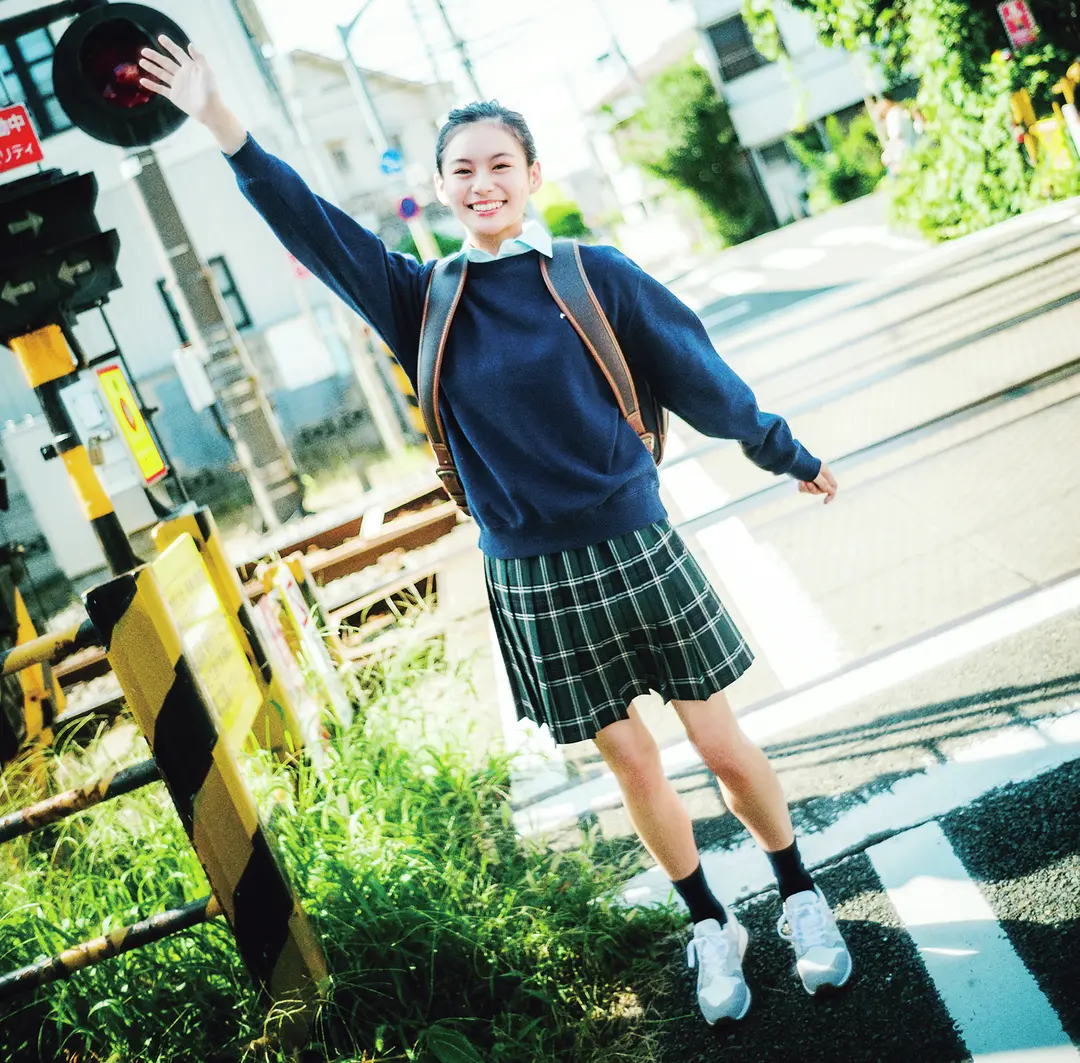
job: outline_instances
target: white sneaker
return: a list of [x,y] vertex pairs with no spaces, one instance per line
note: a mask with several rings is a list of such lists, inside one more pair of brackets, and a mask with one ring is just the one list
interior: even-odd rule
[[748,944],[748,933],[729,911],[727,921],[722,927],[716,919],[708,919],[694,924],[694,935],[687,947],[687,961],[690,968],[698,967],[697,992],[699,1006],[706,1021],[711,1025],[720,1020],[736,1021],[742,1019],[749,1009],[751,996],[742,971],[742,959]]
[[853,968],[852,960],[827,902],[819,890],[799,892],[786,899],[777,927],[780,937],[792,944],[796,954],[796,968],[804,988],[809,995],[840,988],[847,983]]

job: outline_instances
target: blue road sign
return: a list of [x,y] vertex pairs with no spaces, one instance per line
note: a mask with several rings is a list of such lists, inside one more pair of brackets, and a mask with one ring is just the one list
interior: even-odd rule
[[420,212],[420,207],[416,200],[410,196],[406,196],[399,200],[397,210],[399,217],[406,221],[410,220]]
[[390,175],[400,173],[403,168],[403,156],[397,149],[390,148],[383,152],[380,161],[380,168],[384,174]]

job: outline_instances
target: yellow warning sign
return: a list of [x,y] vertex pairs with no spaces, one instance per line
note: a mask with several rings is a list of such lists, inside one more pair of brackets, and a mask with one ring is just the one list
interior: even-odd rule
[[219,728],[233,749],[239,751],[244,745],[262,701],[260,691],[247,660],[218,596],[204,562],[192,537],[185,532],[152,563],[174,619],[181,633],[185,652],[204,685],[218,720]]
[[106,399],[114,413],[123,435],[147,484],[154,484],[167,473],[167,467],[140,410],[126,377],[120,365],[114,363],[97,369],[100,386]]

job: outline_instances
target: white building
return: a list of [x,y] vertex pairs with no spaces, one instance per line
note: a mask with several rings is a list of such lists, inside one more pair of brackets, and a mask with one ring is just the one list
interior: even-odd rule
[[786,146],[785,138],[794,131],[836,114],[843,117],[859,111],[867,97],[881,91],[881,83],[863,57],[821,44],[809,16],[777,2],[776,21],[788,60],[786,65],[767,61],[754,47],[752,36],[742,17],[742,0],[693,0],[699,31],[707,46],[703,51],[713,80],[727,102],[734,127],[751,160],[780,224],[803,215],[802,198],[806,187],[801,168]]
[[[262,373],[287,434],[322,420],[340,403],[363,407],[330,307],[334,298],[322,285],[302,273],[239,192],[234,177],[207,131],[190,121],[155,146],[164,173],[198,252],[215,270],[224,298]],[[26,100],[42,140],[46,168],[96,173],[100,189],[96,213],[103,229],[116,228],[122,241],[118,269],[124,287],[111,296],[106,311],[123,353],[149,404],[161,407],[156,423],[176,464],[191,469],[228,460],[229,450],[208,421],[190,411],[173,365],[172,354],[183,338],[182,325],[171,309],[157,243],[131,182],[122,173],[126,150],[95,141],[71,126],[52,93],[51,60],[53,48],[70,19],[0,44],[0,78],[10,100]],[[366,223],[375,224],[392,211],[393,196],[405,191],[380,172],[378,155],[354,99],[341,62],[303,52],[276,62],[252,0],[154,0],[152,5],[176,21],[210,59],[225,99],[264,147],[295,165],[310,181],[329,180],[332,197]],[[417,84],[372,72],[369,84],[390,140],[427,171],[433,171],[434,141],[443,107],[442,87]],[[13,355],[0,348],[0,424],[38,411],[36,400],[24,383]],[[77,332],[92,356],[107,348],[96,312],[84,315]],[[323,335],[306,338],[304,359],[291,357],[305,316]],[[309,137],[299,136],[285,104],[282,83],[294,97]],[[40,0],[5,0],[3,19],[42,7]],[[32,172],[28,167],[0,176],[0,182],[16,180]]]

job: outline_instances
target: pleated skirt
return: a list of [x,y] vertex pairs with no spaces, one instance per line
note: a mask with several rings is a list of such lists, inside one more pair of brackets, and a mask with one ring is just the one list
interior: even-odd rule
[[654,691],[667,700],[703,700],[734,682],[751,664],[754,656],[683,540],[666,520],[596,545],[522,559],[484,558],[487,589],[497,637],[519,716],[549,727],[556,743],[567,744],[593,739],[600,729],[627,716],[633,698]]

